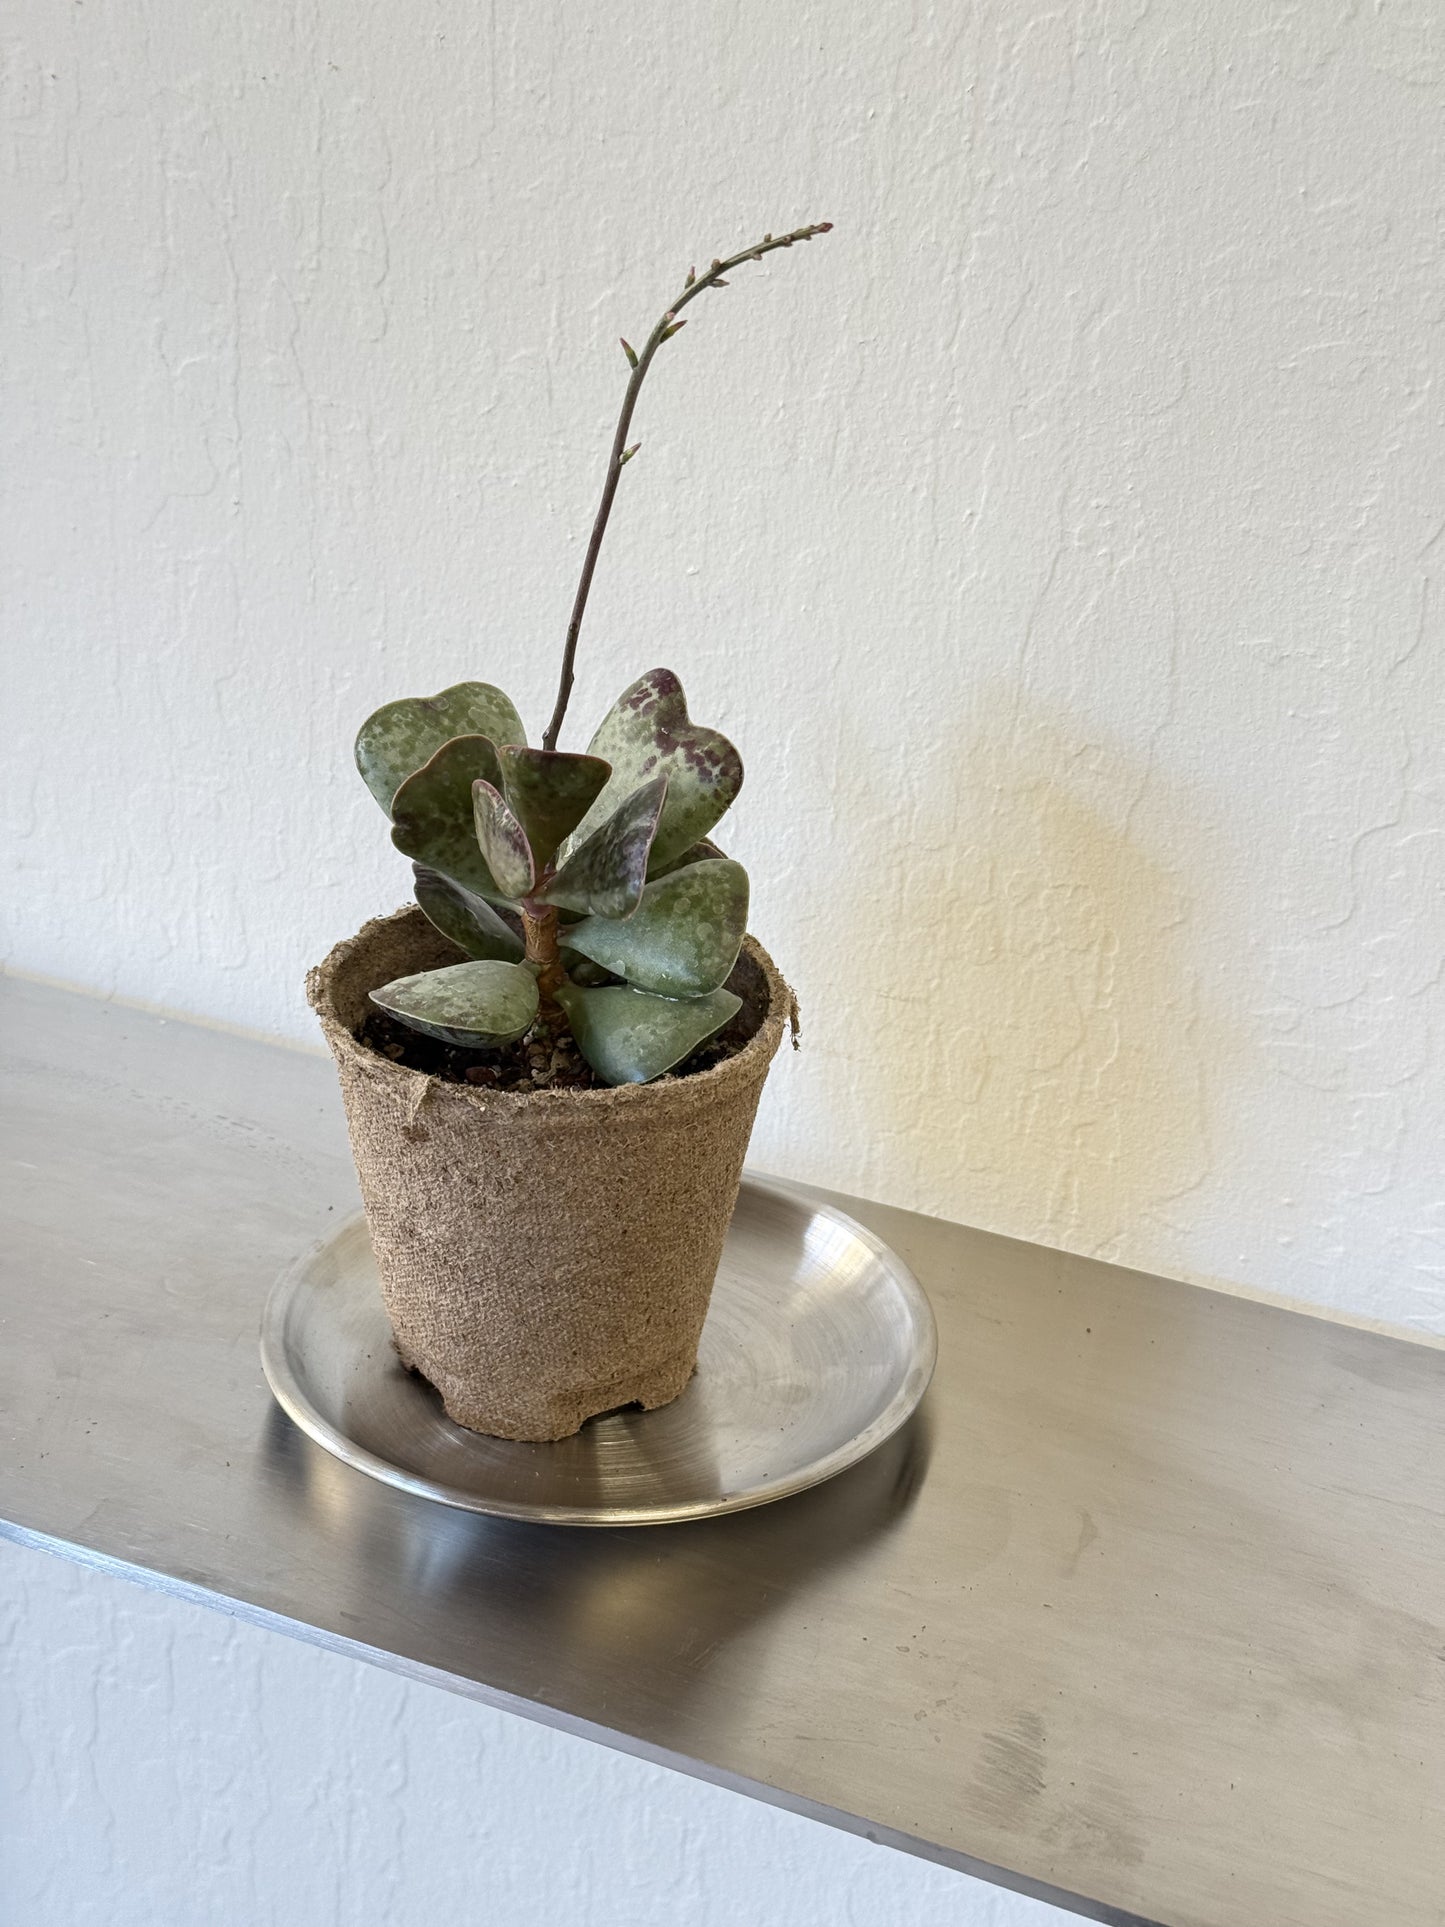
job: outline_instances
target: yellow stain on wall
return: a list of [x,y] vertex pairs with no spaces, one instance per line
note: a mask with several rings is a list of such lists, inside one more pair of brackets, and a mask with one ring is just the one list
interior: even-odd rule
[[[876,943],[859,962],[876,977],[860,998],[881,1017],[873,1123],[913,1169],[920,1207],[1075,1250],[1147,1264],[1172,1202],[1195,1188],[1211,1169],[1204,1095],[1207,1040],[1214,1021],[1189,959],[1192,885],[1155,852],[1140,825],[1163,826],[1168,813],[1146,768],[1059,720],[1018,714],[1011,700],[1007,724],[979,731],[931,767],[949,769],[944,795],[919,784],[915,823],[902,827],[894,848],[906,859],[875,929],[907,932],[901,947]],[[1191,848],[1187,825],[1170,824],[1170,850]]]

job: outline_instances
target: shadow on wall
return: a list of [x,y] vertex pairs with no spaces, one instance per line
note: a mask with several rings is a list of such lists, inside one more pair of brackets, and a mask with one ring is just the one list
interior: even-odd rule
[[[909,856],[881,926],[890,939],[863,959],[862,1007],[878,1013],[885,1035],[911,1039],[909,1050],[881,1052],[869,1075],[870,1128],[890,1168],[910,1170],[921,1208],[1076,1251],[1177,1268],[1169,1207],[1205,1180],[1211,1164],[1206,1102],[1212,1027],[1189,952],[1200,827],[1178,819],[1148,766],[1063,720],[1023,709],[1012,689],[996,702],[1001,719],[951,747],[920,777],[914,820],[899,843]],[[1146,822],[1171,859],[1153,854],[1139,825]]]

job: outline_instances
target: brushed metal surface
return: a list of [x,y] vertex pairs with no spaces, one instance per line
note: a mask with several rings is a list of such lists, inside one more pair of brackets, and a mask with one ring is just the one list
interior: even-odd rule
[[330,1064],[319,1058],[10,979],[0,983],[0,1509],[7,1533],[657,1760],[1107,1921],[1189,1927],[1441,1927],[1445,1877],[1445,1352],[865,1203],[838,1201],[901,1256],[928,1292],[939,1327],[939,1371],[914,1420],[853,1469],[781,1504],[653,1531],[565,1531],[450,1510],[363,1476],[305,1439],[269,1396],[255,1345],[263,1301],[279,1270],[358,1206]]
[[280,1405],[312,1439],[364,1473],[436,1501],[500,1517],[572,1526],[654,1525],[722,1515],[791,1496],[849,1468],[894,1434],[914,1412],[935,1369],[936,1329],[926,1296],[896,1254],[837,1208],[752,1177],[744,1181],[714,1290],[695,1377],[679,1399],[658,1411],[624,1410],[590,1421],[575,1437],[550,1444],[527,1444],[480,1436],[449,1421],[433,1388],[401,1366],[391,1341],[365,1221],[360,1214],[279,1278],[268,1300],[260,1337],[263,1369]]

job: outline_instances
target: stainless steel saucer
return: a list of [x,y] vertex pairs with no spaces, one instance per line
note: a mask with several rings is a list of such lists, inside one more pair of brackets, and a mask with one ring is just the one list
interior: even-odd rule
[[545,1445],[491,1439],[451,1423],[430,1385],[402,1367],[393,1350],[364,1219],[359,1216],[280,1277],[268,1300],[261,1335],[262,1364],[275,1397],[298,1426],[338,1457],[375,1478],[456,1507],[523,1520],[605,1527],[673,1522],[739,1510],[796,1493],[856,1463],[904,1424],[926,1391],[937,1355],[934,1318],[921,1287],[894,1253],[846,1215],[777,1183],[748,1178],[743,1185],[720,1267],[694,1380],[676,1402],[653,1412],[626,1410],[591,1421],[574,1437]]

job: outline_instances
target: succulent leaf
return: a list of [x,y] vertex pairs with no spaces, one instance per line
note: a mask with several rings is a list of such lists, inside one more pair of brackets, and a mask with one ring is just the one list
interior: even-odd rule
[[612,973],[577,953],[571,952],[565,942],[561,944],[561,953],[565,969],[572,983],[586,988],[599,987],[612,983]]
[[741,998],[722,988],[701,997],[684,1000],[667,999],[625,985],[585,990],[569,983],[557,993],[580,1050],[596,1074],[607,1084],[645,1083],[674,1067],[730,1020],[741,1006]]
[[497,788],[484,778],[473,782],[472,793],[475,835],[482,854],[495,880],[507,898],[516,900],[531,894],[537,879],[536,866],[525,831]]
[[654,862],[649,863],[649,879],[654,880],[673,873],[690,864],[708,859],[722,859],[726,853],[708,838],[702,838],[666,864],[660,866]]
[[414,864],[416,901],[433,925],[473,959],[520,961],[524,953],[524,943],[484,899],[433,870]]
[[567,945],[638,988],[670,998],[691,998],[722,986],[734,966],[746,928],[749,888],[745,869],[732,859],[694,862],[646,885],[634,913],[623,921],[593,916],[568,929]]
[[498,748],[506,802],[523,827],[539,870],[551,863],[561,843],[579,824],[611,776],[610,764],[595,756],[537,749],[521,744]]
[[680,680],[668,669],[654,669],[625,690],[594,735],[588,751],[612,764],[612,776],[574,835],[573,845],[589,835],[636,786],[661,773],[670,778],[667,800],[652,851],[651,865],[654,874],[667,868],[718,821],[739,792],[743,777],[741,757],[721,733],[690,721]]
[[584,840],[575,844],[553,881],[539,894],[547,903],[601,917],[626,918],[637,907],[645,882],[649,855],[669,788],[669,778],[663,773],[642,784]]
[[540,999],[535,975],[518,964],[478,959],[400,978],[370,993],[372,1002],[411,1027],[448,1043],[475,1048],[491,1048],[522,1036],[535,1019]]
[[391,813],[394,796],[406,779],[428,762],[443,744],[456,737],[484,736],[494,743],[525,744],[525,731],[514,705],[499,688],[480,682],[464,682],[452,686],[433,697],[400,699],[383,706],[364,722],[355,741],[355,758],[359,771],[384,811]]
[[501,778],[496,749],[489,738],[473,735],[450,739],[401,785],[392,802],[393,825],[392,841],[399,850],[472,893],[492,900],[507,901],[507,894],[494,877],[480,850],[474,824],[472,786],[479,778],[496,786]]

